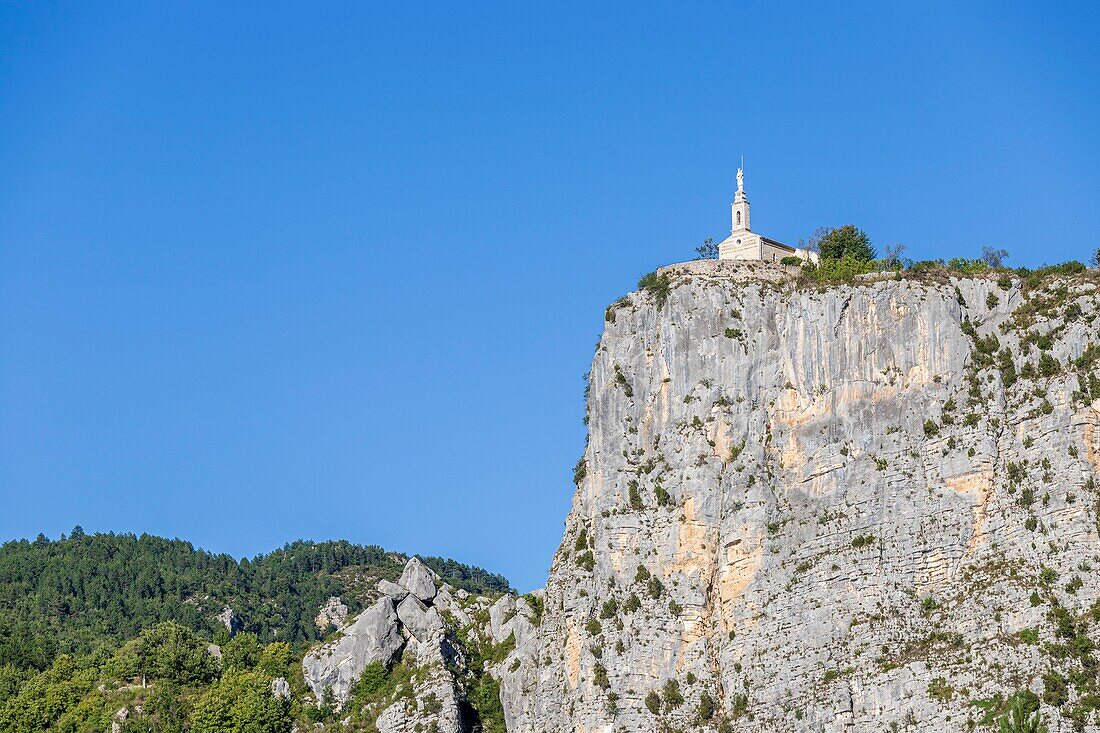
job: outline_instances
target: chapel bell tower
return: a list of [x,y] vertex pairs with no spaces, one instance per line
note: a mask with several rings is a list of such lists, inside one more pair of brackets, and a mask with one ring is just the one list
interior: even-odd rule
[[741,232],[750,231],[749,210],[749,203],[745,196],[744,189],[744,176],[742,167],[737,169],[737,189],[734,201],[731,206],[732,226],[731,232],[735,234]]

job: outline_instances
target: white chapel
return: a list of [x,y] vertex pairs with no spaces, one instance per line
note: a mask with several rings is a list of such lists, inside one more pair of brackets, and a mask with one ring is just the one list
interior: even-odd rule
[[803,260],[818,261],[818,254],[809,250],[796,248],[753,232],[750,228],[750,206],[744,191],[744,170],[738,167],[737,176],[737,190],[731,208],[732,227],[731,235],[719,244],[719,260],[759,260],[779,262],[785,257],[795,256]]

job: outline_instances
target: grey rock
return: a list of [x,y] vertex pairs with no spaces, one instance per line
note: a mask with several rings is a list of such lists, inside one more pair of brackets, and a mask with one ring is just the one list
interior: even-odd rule
[[308,653],[302,662],[304,679],[319,700],[329,688],[338,701],[346,700],[351,688],[361,675],[364,668],[369,664],[377,661],[389,665],[404,645],[397,614],[392,600],[384,595],[345,628],[342,637]]
[[[447,613],[453,616],[457,625],[463,627],[471,625],[473,621],[463,605],[472,595],[460,589],[458,592],[465,593],[464,597],[460,596],[445,584],[439,590],[433,602],[433,606],[442,614]],[[461,603],[458,599],[463,598]]]
[[401,622],[418,641],[423,642],[444,631],[444,624],[436,608],[426,606],[415,596],[410,594],[397,606],[397,615]]
[[431,603],[437,592],[437,583],[440,578],[416,557],[412,557],[407,563],[397,584],[406,589],[422,601]]
[[[798,288],[787,269],[762,263],[700,261],[661,269],[673,285],[664,303],[641,291],[612,307],[590,371],[585,474],[576,491],[563,540],[551,567],[541,623],[496,670],[510,733],[684,729],[711,731],[738,706],[748,706],[736,729],[875,733],[888,729],[956,731],[976,715],[968,700],[1013,694],[1021,684],[1042,690],[1042,673],[1061,664],[1040,645],[1018,642],[1022,628],[1038,629],[1042,641],[1054,638],[1047,603],[1030,604],[1044,566],[1060,577],[1049,590],[1071,614],[1082,614],[1100,598],[1100,582],[1092,572],[1099,540],[1093,508],[1100,497],[1094,478],[1100,470],[1100,400],[1087,393],[1097,365],[1076,365],[1088,344],[1100,344],[1100,299],[1094,282],[1074,283],[1071,289],[1022,291],[1018,278],[999,286],[998,275],[935,282],[883,276],[819,288]],[[644,697],[675,678],[686,703],[655,718]],[[493,640],[509,631],[509,601],[500,601],[489,615]],[[720,715],[702,726],[693,719],[704,691],[716,701]],[[1042,707],[1051,732],[1072,730],[1058,709]],[[1024,364],[1036,367],[1047,359],[1048,376],[1023,377]],[[1028,318],[1032,334],[1052,334],[1048,350],[1026,336]],[[1016,312],[1021,304],[1046,298],[1052,306]],[[941,683],[950,690],[934,698],[929,688]],[[1004,349],[1016,373],[1001,369]]]
[[277,677],[272,680],[272,696],[285,699],[290,699],[291,691],[288,681],[283,677]]
[[339,597],[330,597],[320,609],[315,619],[315,624],[319,630],[323,630],[327,628],[331,625],[339,628],[346,622],[348,614],[348,609],[347,605],[343,603]]
[[225,606],[221,612],[215,616],[215,620],[222,624],[231,635],[237,633],[242,626],[241,622],[231,607]]
[[389,597],[397,604],[401,601],[409,594],[408,590],[386,579],[382,579],[377,584],[376,588],[380,593]]

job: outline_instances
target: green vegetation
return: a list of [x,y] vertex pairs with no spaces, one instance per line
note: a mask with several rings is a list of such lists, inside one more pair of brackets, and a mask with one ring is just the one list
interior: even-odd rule
[[641,278],[638,282],[638,288],[648,293],[654,300],[658,309],[662,309],[671,291],[672,284],[669,275],[666,273],[658,275],[656,272],[651,272]]
[[803,267],[798,281],[804,285],[824,284],[850,282],[860,275],[882,272],[888,268],[881,261],[871,260],[863,260],[850,257],[835,259],[822,257],[817,264],[808,263]]
[[658,507],[666,508],[672,506],[672,502],[670,494],[659,484],[655,488],[655,494]]
[[[75,732],[108,730],[118,709],[143,710],[122,723],[124,733],[288,732],[336,722],[337,714],[328,700],[319,706],[302,702],[307,694],[299,663],[307,646],[330,631],[316,628],[314,616],[327,597],[339,594],[354,612],[361,608],[368,589],[381,578],[397,579],[407,557],[345,542],[295,542],[274,553],[240,561],[198,550],[186,542],[147,536],[87,535],[77,527],[68,539],[8,542],[0,552],[0,731],[19,733],[52,729]],[[494,681],[483,672],[484,659],[499,663],[515,645],[515,637],[481,649],[473,639],[463,639],[472,671],[466,694],[485,731],[503,732],[503,715]],[[412,698],[410,682],[418,672],[398,663],[391,670],[370,667],[354,691],[356,699],[341,716],[352,710],[353,730],[372,731],[371,704],[400,694]],[[505,578],[442,558],[423,559],[449,583],[484,595],[508,590]],[[213,616],[227,604],[234,608],[245,629],[231,637]],[[271,683],[280,677],[289,682],[290,696],[273,696]],[[526,598],[538,617],[543,605],[536,596]],[[212,642],[220,645],[220,659],[206,650]]]
[[998,720],[998,733],[1046,733],[1047,729],[1039,712],[1039,698],[1028,690],[1021,690],[1009,699],[1006,712]]
[[[408,557],[373,546],[362,546],[344,542],[294,542],[272,553],[242,560],[197,549],[189,543],[146,535],[85,534],[78,526],[69,538],[10,541],[0,548],[0,660],[20,670],[45,671],[60,654],[88,655],[103,647],[114,647],[157,624],[171,620],[211,641],[225,631],[213,617],[228,604],[261,644],[280,639],[300,651],[330,631],[315,627],[316,611],[329,596],[341,596],[353,612],[361,610],[366,590],[380,578],[397,579]],[[447,559],[428,557],[422,560],[452,585],[477,593],[497,595],[510,589],[504,577]]]
[[104,648],[79,658],[60,653],[45,670],[25,677],[16,688],[7,687],[0,701],[0,729],[10,733],[26,733],[49,729],[78,731],[109,730],[113,714],[120,708],[141,705],[145,713],[124,725],[126,731],[185,731],[203,733],[239,730],[287,733],[302,712],[295,701],[271,694],[274,677],[289,679],[303,692],[300,676],[295,677],[297,662],[286,643],[274,642],[262,648],[254,636],[244,634],[229,658],[220,662],[206,651],[207,642],[178,623],[167,621],[147,629],[113,653]]
[[574,467],[573,480],[574,484],[579,487],[587,475],[587,463],[583,455],[577,462]]
[[857,549],[872,546],[876,538],[872,535],[868,534],[869,535],[857,535],[851,542],[851,546]]
[[615,364],[614,368],[615,382],[624,392],[627,397],[633,397],[634,392],[624,373],[622,371],[619,365]]
[[701,246],[695,248],[699,259],[716,259],[719,255],[719,249],[717,244],[715,244],[712,237],[707,237]]
[[947,703],[951,701],[954,696],[955,692],[954,688],[948,684],[945,678],[941,677],[936,677],[930,683],[928,689],[928,694],[930,698],[941,703]]
[[696,720],[701,724],[708,722],[714,717],[717,707],[713,698],[708,692],[704,691],[700,696],[699,705],[696,714]]
[[575,561],[578,566],[589,572],[593,571],[595,563],[594,554],[589,550],[586,551],[576,556]]
[[832,260],[837,261],[847,259],[858,261],[867,261],[874,260],[877,254],[867,234],[853,225],[849,224],[823,232],[817,241],[817,245],[822,260]]
[[669,679],[665,684],[662,690],[662,700],[667,711],[671,711],[684,703],[684,699],[681,693],[678,681],[674,679]]
[[650,597],[654,599],[659,599],[663,593],[664,587],[662,582],[656,576],[651,576],[647,583],[647,591]]

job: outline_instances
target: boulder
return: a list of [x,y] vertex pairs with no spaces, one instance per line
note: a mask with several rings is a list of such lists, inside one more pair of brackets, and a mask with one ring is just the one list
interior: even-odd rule
[[406,589],[422,601],[429,603],[433,600],[437,592],[437,582],[440,578],[417,557],[412,557],[407,563],[399,580],[398,584]]
[[381,579],[378,583],[376,587],[381,594],[390,597],[396,603],[400,603],[410,592],[401,586],[386,579]]
[[290,700],[291,693],[290,686],[287,680],[283,677],[278,677],[272,680],[272,695],[275,697]]
[[383,596],[345,628],[341,637],[307,654],[302,663],[305,680],[318,699],[329,689],[338,701],[346,701],[352,687],[368,664],[378,661],[388,666],[404,645],[397,614],[392,599]]
[[397,615],[401,622],[417,641],[423,642],[444,631],[444,625],[437,609],[424,605],[415,595],[408,595],[397,607]]

